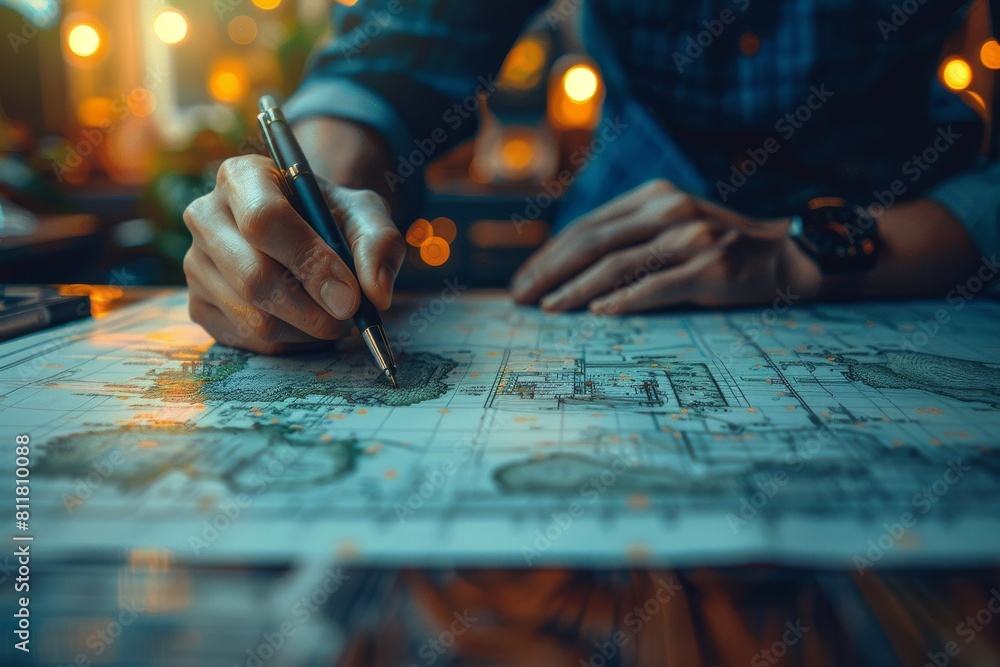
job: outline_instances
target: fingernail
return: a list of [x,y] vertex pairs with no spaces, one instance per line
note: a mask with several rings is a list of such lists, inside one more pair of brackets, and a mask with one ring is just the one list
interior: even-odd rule
[[355,291],[351,286],[341,281],[333,279],[329,279],[321,285],[320,294],[322,299],[331,313],[338,319],[345,320],[351,315],[356,298]]
[[540,305],[543,310],[551,310],[555,308],[558,304],[560,300],[560,296],[559,293],[551,293],[542,298],[540,302]]

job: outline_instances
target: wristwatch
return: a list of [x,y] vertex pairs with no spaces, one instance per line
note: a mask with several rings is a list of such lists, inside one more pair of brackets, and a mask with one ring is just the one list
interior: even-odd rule
[[875,268],[880,246],[876,220],[862,206],[850,206],[842,199],[835,197],[823,197],[810,200],[804,212],[792,218],[788,234],[807,255],[815,261],[824,276],[865,275]]

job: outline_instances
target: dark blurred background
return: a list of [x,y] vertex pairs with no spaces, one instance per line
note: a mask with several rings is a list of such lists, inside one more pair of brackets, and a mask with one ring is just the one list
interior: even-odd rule
[[[0,0],[0,202],[0,283],[96,283],[114,286],[182,284],[181,260],[190,241],[181,217],[188,203],[211,189],[219,163],[230,155],[263,152],[255,124],[256,99],[266,92],[288,97],[301,78],[311,51],[331,37],[329,14],[358,0],[65,0]],[[430,202],[421,219],[396,220],[411,246],[402,284],[415,288],[458,275],[473,285],[500,285],[531,248],[546,239],[555,205],[536,212],[530,203],[548,190],[558,194],[557,173],[575,167],[569,156],[589,143],[591,130],[599,123],[604,87],[600,70],[577,46],[572,19],[551,21],[542,14],[525,30],[503,64],[498,91],[481,102],[482,121],[476,137],[433,161],[426,176]],[[939,74],[943,83],[986,117],[993,69],[1000,69],[1000,43],[980,37],[987,24],[985,3],[979,3],[944,52]],[[525,212],[530,221],[518,230],[511,223],[511,211]]]

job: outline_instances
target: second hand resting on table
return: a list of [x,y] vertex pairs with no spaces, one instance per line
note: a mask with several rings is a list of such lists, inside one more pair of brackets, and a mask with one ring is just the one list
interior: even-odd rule
[[[336,147],[336,151],[315,149],[307,156],[319,178],[336,219],[340,222],[355,259],[358,279],[292,208],[284,196],[272,160],[255,156],[232,158],[222,165],[214,191],[191,204],[184,216],[194,241],[183,262],[189,288],[191,317],[222,344],[268,354],[291,352],[348,335],[361,289],[381,311],[390,308],[393,285],[406,254],[404,242],[390,215],[391,198],[382,175],[389,169],[388,153],[376,133],[362,125],[331,119],[313,119],[296,127],[304,147]],[[789,220],[755,221],[679,190],[667,181],[656,178],[583,216],[540,248],[515,275],[510,288],[518,303],[538,303],[549,312],[588,307],[594,313],[621,314],[685,303],[711,307],[729,307],[768,304],[785,291],[796,302],[817,298],[823,282],[818,268],[787,235]],[[878,222],[886,250],[865,291],[868,296],[920,295],[943,289],[974,266],[975,248],[960,224],[944,208],[927,200],[893,206]],[[936,271],[926,271],[926,262],[933,261]]]

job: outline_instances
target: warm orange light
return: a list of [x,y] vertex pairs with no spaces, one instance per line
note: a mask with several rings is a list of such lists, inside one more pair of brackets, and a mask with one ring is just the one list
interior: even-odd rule
[[229,60],[221,62],[214,70],[209,81],[209,91],[215,99],[224,103],[234,103],[243,99],[247,92],[248,86],[248,75],[245,67],[241,62]]
[[549,85],[548,106],[548,116],[551,123],[556,129],[594,129],[600,120],[604,88],[598,68],[591,62],[582,62],[578,56],[563,56],[554,65]]
[[434,267],[440,266],[447,262],[450,256],[450,247],[447,241],[439,237],[431,236],[424,241],[420,246],[420,258],[428,265]]
[[142,87],[137,87],[129,95],[126,101],[128,107],[131,113],[139,117],[145,117],[149,116],[155,111],[156,105],[156,99],[152,91]]
[[80,124],[84,126],[93,127],[97,127],[106,122],[112,122],[113,106],[113,102],[110,98],[102,97],[92,97],[84,100],[77,106],[77,117]]
[[76,55],[85,58],[92,56],[97,53],[101,45],[101,38],[99,33],[94,25],[87,23],[82,23],[75,26],[69,30],[67,38],[67,44],[71,52]]
[[356,4],[358,0],[337,0],[338,3],[342,5],[350,7],[355,5]]
[[575,65],[567,70],[563,77],[563,88],[567,96],[574,102],[582,104],[590,101],[597,92],[599,84],[596,72],[590,67],[586,65]]
[[256,39],[258,32],[258,26],[256,21],[250,16],[242,15],[236,17],[231,20],[228,26],[228,34],[232,41],[240,45],[247,45],[251,43]]
[[182,41],[186,36],[188,32],[188,23],[186,18],[179,11],[172,9],[167,9],[158,13],[154,19],[153,24],[153,30],[157,37],[166,44],[176,44]]
[[983,64],[990,69],[1000,69],[1000,43],[995,39],[990,39],[982,45],[980,52],[980,57]]
[[550,104],[550,110],[553,122],[558,127],[568,129],[593,129],[598,123],[600,116],[600,107],[596,104],[577,104],[565,96],[561,96]]
[[61,285],[57,288],[60,295],[67,296],[89,296],[91,304],[91,315],[96,319],[104,317],[112,311],[114,303],[122,298],[124,293],[121,287],[115,286],[100,286],[80,284]]
[[971,83],[973,75],[970,65],[962,58],[956,57],[948,60],[943,64],[940,74],[941,79],[945,86],[952,90],[963,90],[968,87]]
[[518,90],[529,90],[540,82],[546,61],[546,50],[542,41],[534,37],[527,37],[516,44],[510,52],[504,62],[499,75],[499,83],[500,87]]
[[434,235],[434,229],[430,222],[422,218],[415,221],[408,229],[405,237],[408,244],[414,247],[420,247],[423,242]]
[[534,153],[532,144],[529,140],[523,137],[513,137],[505,139],[501,152],[501,157],[505,166],[509,169],[515,171],[519,171],[528,167],[532,162]]
[[971,100],[984,114],[987,110],[987,107],[985,101],[982,96],[977,93],[973,91],[964,91],[964,94],[967,100]]
[[220,101],[225,102],[234,102],[239,100],[242,96],[242,86],[239,78],[235,73],[227,71],[214,73],[211,79],[210,86],[211,91],[214,97]]
[[513,248],[536,247],[542,244],[550,236],[550,226],[548,222],[539,220],[525,221],[518,225],[512,224],[510,220],[476,220],[468,228],[468,237],[474,246],[482,248]]
[[457,235],[457,226],[451,219],[443,217],[438,217],[431,222],[431,226],[433,230],[433,235],[443,239],[449,244],[453,243]]
[[266,10],[270,10],[275,8],[279,6],[282,0],[253,0],[253,4],[262,9]]

